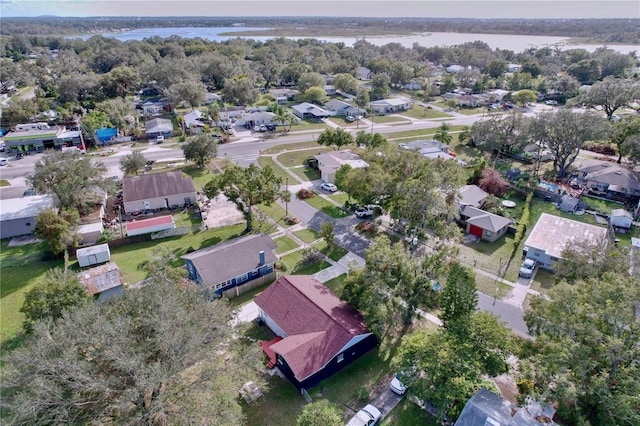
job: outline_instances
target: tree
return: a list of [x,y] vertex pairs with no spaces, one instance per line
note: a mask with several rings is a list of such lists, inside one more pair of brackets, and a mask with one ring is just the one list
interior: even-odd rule
[[217,143],[211,135],[206,133],[200,133],[194,137],[194,139],[182,145],[182,149],[186,160],[195,162],[197,166],[203,168],[212,159],[217,156]]
[[86,289],[78,280],[75,273],[58,268],[48,270],[43,282],[36,285],[25,293],[23,305],[20,310],[25,316],[23,323],[23,328],[25,332],[30,333],[33,331],[33,327],[37,321],[49,319],[55,321],[62,317],[64,312],[70,309],[83,305],[91,300]]
[[384,136],[378,133],[371,134],[363,131],[359,131],[357,135],[354,143],[358,146],[363,146],[369,149],[375,149],[388,144],[388,143]]
[[607,237],[600,240],[594,241],[587,240],[568,243],[562,250],[560,258],[557,265],[556,276],[558,280],[564,280],[569,283],[574,283],[579,280],[585,280],[591,277],[601,276],[608,272],[612,272],[623,271],[628,268],[629,262],[629,254],[626,250],[611,243]]
[[373,75],[371,82],[372,88],[370,92],[370,97],[377,100],[382,99],[388,96],[389,92],[389,87],[391,80],[387,73],[378,73]]
[[334,226],[332,222],[326,221],[321,224],[321,229],[320,236],[324,239],[326,243],[328,248],[331,249],[335,244],[334,240],[335,238],[334,230]]
[[[171,249],[166,246],[159,246],[152,249],[146,260],[138,265],[138,269],[141,269],[147,272],[147,278],[153,282],[181,283],[188,278],[188,273],[176,256]],[[177,260],[178,265],[175,265]]]
[[506,73],[508,69],[508,65],[506,61],[502,60],[492,60],[484,71],[486,73],[492,78],[496,78]]
[[563,109],[556,112],[543,113],[531,119],[531,126],[530,135],[553,153],[554,157],[554,169],[559,177],[564,177],[576,158],[584,143],[589,140],[599,139],[604,136],[606,128],[601,117],[592,112],[575,113],[570,110]]
[[255,82],[253,78],[243,74],[234,76],[225,80],[225,84],[222,93],[225,100],[235,105],[246,105],[255,102],[259,97],[259,93],[255,86]]
[[509,183],[504,179],[502,177],[499,172],[493,169],[483,169],[481,173],[481,178],[479,183],[479,187],[490,194],[499,197],[505,193],[509,188]]
[[205,194],[210,198],[216,197],[219,193],[223,193],[227,199],[235,204],[237,208],[243,215],[246,221],[246,232],[252,231],[252,206],[262,203],[268,206],[283,195],[281,188],[283,182],[282,178],[275,175],[272,168],[268,166],[260,168],[253,164],[246,168],[234,166],[226,168],[222,174],[215,177],[205,185],[204,190]]
[[558,413],[568,424],[631,425],[640,424],[640,380],[640,366],[637,361],[639,357],[640,323],[638,316],[638,302],[640,298],[640,288],[637,284],[637,279],[621,273],[606,273],[601,276],[592,276],[573,285],[562,283],[551,289],[547,298],[534,297],[524,319],[535,337],[539,349],[530,360],[529,378],[535,382],[534,392],[548,401],[558,405]]
[[318,137],[317,142],[319,145],[323,145],[332,147],[337,150],[344,146],[348,145],[352,145],[354,142],[353,136],[342,128],[328,128],[323,131]]
[[588,85],[593,84],[601,78],[602,72],[602,65],[600,61],[594,58],[580,60],[579,62],[570,65],[567,69],[567,73],[577,79],[582,84],[586,84]]
[[528,141],[525,129],[524,117],[520,114],[516,113],[511,113],[507,117],[493,116],[486,120],[480,121],[476,121],[472,126],[470,132],[470,140],[471,144],[485,151],[500,153],[513,151],[525,146]]
[[307,91],[310,87],[319,87],[323,88],[326,84],[326,80],[321,74],[314,72],[310,72],[301,75],[298,80],[298,90],[303,93]]
[[101,111],[105,113],[109,119],[110,122],[120,131],[126,134],[135,127],[135,116],[137,115],[131,102],[121,98],[115,98],[99,103],[96,107],[96,111]]
[[59,213],[55,210],[51,209],[44,209],[38,214],[33,232],[35,236],[41,239],[45,242],[51,253],[55,255],[63,252],[70,246],[74,246],[79,242],[80,238],[75,232],[73,228],[80,222],[79,217],[77,212],[73,210],[64,210]]
[[448,124],[443,122],[439,127],[437,131],[434,136],[434,139],[448,145],[450,144],[452,140],[452,136],[448,133],[449,128]]
[[338,90],[348,93],[355,96],[358,92],[358,80],[350,74],[342,73],[344,74],[339,74],[334,77],[333,84],[336,88]]
[[522,106],[525,106],[526,104],[536,102],[536,101],[538,97],[536,93],[532,90],[526,89],[522,90],[520,90],[516,95],[515,93],[514,99],[516,103]]
[[191,106],[192,110],[199,106],[204,102],[206,94],[206,87],[200,82],[187,81],[171,85],[166,91],[165,95],[166,95],[172,105],[178,105],[182,102],[186,102]]
[[633,154],[633,148],[634,144],[637,144],[640,139],[640,118],[638,117],[627,116],[613,124],[611,131],[611,141],[618,147],[618,157],[617,162],[620,164],[624,155],[631,157],[629,154]]
[[116,97],[124,98],[132,89],[138,86],[140,82],[138,74],[136,70],[128,66],[118,66],[102,76],[100,80],[101,89],[106,96],[111,98]]
[[319,105],[325,104],[328,100],[328,97],[324,88],[317,86],[313,86],[309,88],[300,96],[302,100]]
[[472,313],[476,310],[478,297],[476,291],[475,277],[471,271],[455,261],[450,267],[446,284],[443,289],[440,302],[441,310],[440,318],[443,322],[444,328],[455,334],[462,336],[467,335]]
[[35,165],[34,174],[27,177],[27,181],[37,192],[54,194],[62,210],[77,210],[82,213],[94,198],[95,189],[99,188],[106,191],[112,188],[113,184],[110,180],[102,177],[107,170],[102,162],[93,162],[90,156],[84,155],[77,151],[69,151],[65,152],[56,151],[44,154],[44,155]]
[[[239,425],[243,423],[242,409],[238,401],[238,389],[249,380],[261,384],[260,373],[264,374],[259,350],[256,345],[244,343],[231,337],[236,332],[231,320],[233,315],[230,306],[223,300],[209,301],[201,296],[199,287],[165,282],[155,282],[145,288],[129,290],[122,296],[105,303],[89,303],[67,312],[57,322],[43,321],[35,325],[32,338],[6,357],[6,370],[3,375],[3,407],[7,422],[14,424],[96,424],[101,423],[128,424],[202,424],[215,418],[218,424]],[[215,352],[220,356],[210,357]]]
[[339,426],[343,425],[343,422],[340,411],[336,405],[325,399],[319,399],[304,406],[300,415],[298,416],[296,426]]
[[139,170],[145,167],[146,163],[146,159],[142,153],[138,151],[134,151],[130,154],[126,155],[120,159],[120,168],[124,175],[137,175]]
[[578,96],[571,100],[572,105],[583,105],[595,109],[601,109],[605,112],[608,119],[611,120],[616,111],[640,100],[640,84],[636,80],[608,77],[603,80],[595,83],[587,90],[581,91]]

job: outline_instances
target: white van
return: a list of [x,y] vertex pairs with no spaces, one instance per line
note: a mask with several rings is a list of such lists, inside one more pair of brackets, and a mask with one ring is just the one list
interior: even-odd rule
[[161,143],[164,141],[164,136],[160,135],[158,135],[156,139],[156,143],[160,144]]

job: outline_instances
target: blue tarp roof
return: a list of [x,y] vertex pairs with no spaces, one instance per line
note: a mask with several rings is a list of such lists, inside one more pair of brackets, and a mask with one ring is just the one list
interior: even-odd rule
[[117,129],[115,128],[101,128],[96,131],[96,135],[99,141],[104,142],[108,141],[117,136]]

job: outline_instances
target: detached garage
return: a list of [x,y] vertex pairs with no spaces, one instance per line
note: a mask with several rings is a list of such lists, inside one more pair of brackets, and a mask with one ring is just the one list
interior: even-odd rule
[[93,246],[80,249],[76,250],[76,256],[80,267],[84,267],[91,266],[110,261],[110,250],[108,244],[102,244]]
[[147,234],[166,230],[176,228],[172,215],[167,215],[154,218],[129,222],[126,223],[126,230],[127,236],[133,236]]

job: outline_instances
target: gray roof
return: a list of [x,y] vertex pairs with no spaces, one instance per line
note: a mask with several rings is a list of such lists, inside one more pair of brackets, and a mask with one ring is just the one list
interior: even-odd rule
[[[487,426],[491,425],[500,426],[531,426],[554,425],[556,424],[551,420],[556,411],[552,407],[533,402],[528,404],[526,408],[519,409],[501,397],[485,389],[479,389],[467,402],[454,426]],[[545,423],[540,422],[535,418],[545,418]]]
[[316,105],[306,102],[302,103],[297,105],[292,106],[292,110],[293,109],[298,112],[303,114],[307,113],[315,116],[319,116],[323,117],[332,115],[331,112],[324,109]]
[[116,264],[112,262],[110,262],[103,265],[89,269],[78,274],[77,276],[79,281],[87,288],[88,292],[92,295],[98,294],[110,289],[123,285],[125,282],[123,275]]
[[459,189],[459,197],[457,201],[458,205],[470,205],[475,207],[479,207],[489,194],[476,185],[465,185]]
[[598,243],[606,237],[607,232],[606,228],[580,222],[553,215],[547,213],[543,213],[535,225],[525,243],[525,246],[543,250],[549,255],[557,258],[561,258],[561,254],[567,244],[573,244],[582,242],[586,240],[591,244]]
[[624,209],[613,209],[611,212],[610,217],[625,217],[633,219],[633,217],[631,213]]
[[461,214],[468,217],[466,220],[467,223],[474,225],[491,232],[497,232],[510,224],[513,220],[488,212],[484,211],[468,205],[463,205],[460,210]]
[[101,244],[79,249],[76,252],[76,257],[86,256],[100,253],[109,252],[110,252],[109,247],[109,245],[105,243],[106,244]]
[[169,132],[173,130],[172,123],[170,119],[156,118],[145,122],[145,132],[150,133]]
[[335,170],[339,169],[343,165],[348,165],[355,169],[358,168],[366,168],[370,166],[356,154],[349,150],[344,150],[340,151],[332,151],[315,155],[314,157],[325,168],[331,168]]
[[147,200],[174,195],[192,193],[196,193],[192,178],[179,171],[171,171],[169,172],[157,173],[128,177],[123,178],[123,201],[127,202],[143,200]]
[[3,199],[0,205],[0,221],[4,221],[18,219],[22,219],[36,217],[42,210],[54,208],[54,201],[52,197],[48,195],[34,195],[8,199]]
[[182,259],[191,260],[206,286],[212,286],[236,277],[253,270],[259,267],[259,251],[265,251],[265,264],[274,263],[278,259],[275,254],[276,245],[267,234],[252,234],[231,240],[184,255]]

